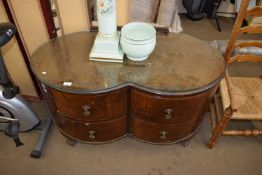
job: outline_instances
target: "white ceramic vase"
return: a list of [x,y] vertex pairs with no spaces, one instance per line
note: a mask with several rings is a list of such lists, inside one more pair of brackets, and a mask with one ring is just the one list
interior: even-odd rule
[[90,56],[90,60],[97,61],[111,62],[115,62],[122,63],[124,54],[122,50],[119,46],[120,34],[120,32],[117,32],[117,28],[116,7],[116,0],[96,0],[98,23],[99,32],[98,33],[94,42],[94,45],[91,51]]
[[98,22],[99,32],[101,36],[109,38],[117,35],[117,26],[116,7],[116,0],[97,0],[97,12]]

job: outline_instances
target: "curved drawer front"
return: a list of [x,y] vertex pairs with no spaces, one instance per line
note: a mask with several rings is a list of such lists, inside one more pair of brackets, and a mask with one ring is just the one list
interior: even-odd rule
[[117,119],[105,122],[91,123],[84,123],[71,120],[65,118],[59,115],[58,115],[54,117],[56,125],[57,125],[62,132],[62,133],[71,138],[74,139],[85,142],[101,143],[105,142],[112,141],[125,135],[127,131],[126,125],[127,127],[127,121],[126,116],[121,117]]
[[204,113],[208,108],[208,106],[211,94],[211,90],[196,95],[188,96],[177,97],[156,95],[144,92],[136,89],[132,89],[131,96],[131,113],[139,118],[148,121],[166,124],[185,122],[193,119]]
[[52,89],[50,89],[58,113],[63,115],[70,119],[87,122],[94,121],[98,121],[111,120],[126,114],[127,106],[127,92],[126,88],[118,90],[107,93],[104,93],[92,95],[78,94],[74,94],[62,92]]
[[133,116],[132,121],[131,128],[133,136],[141,140],[154,143],[170,143],[174,142],[179,141],[182,139],[185,139],[193,133],[196,128],[199,119],[194,119],[190,121],[181,123],[173,124],[159,124],[152,122],[150,122],[134,117]]

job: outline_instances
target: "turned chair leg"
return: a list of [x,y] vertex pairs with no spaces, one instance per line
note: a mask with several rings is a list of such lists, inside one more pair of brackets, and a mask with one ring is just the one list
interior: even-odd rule
[[211,136],[208,146],[208,148],[212,148],[216,145],[217,139],[221,134],[224,130],[230,120],[230,119],[232,115],[231,109],[229,108],[227,108],[224,113],[221,119],[217,125],[216,125],[215,129],[212,134],[212,138]]

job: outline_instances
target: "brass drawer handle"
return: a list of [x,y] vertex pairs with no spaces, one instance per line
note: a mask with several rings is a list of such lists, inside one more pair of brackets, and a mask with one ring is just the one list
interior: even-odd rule
[[91,139],[95,139],[95,136],[96,132],[94,131],[88,131],[89,137]]
[[85,111],[83,111],[83,115],[88,116],[91,114],[90,109],[91,111],[91,107],[87,105],[83,106],[82,105],[82,109]]
[[166,109],[165,112],[165,119],[171,119],[172,117],[172,113],[175,111],[171,109]]
[[167,131],[160,131],[160,139],[164,140],[164,138],[165,140],[168,133]]

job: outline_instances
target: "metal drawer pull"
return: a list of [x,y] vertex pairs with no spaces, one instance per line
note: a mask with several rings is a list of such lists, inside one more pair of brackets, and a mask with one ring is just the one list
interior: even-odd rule
[[82,107],[83,111],[84,109],[83,115],[88,116],[91,114],[90,109],[91,111],[91,107],[87,105],[83,106]]
[[165,112],[165,119],[171,119],[172,118],[172,114],[174,110],[170,109],[166,109]]
[[95,131],[88,131],[89,137],[91,139],[95,139]]
[[166,137],[168,133],[169,132],[164,131],[160,131],[160,139],[164,139],[162,140],[166,139]]

